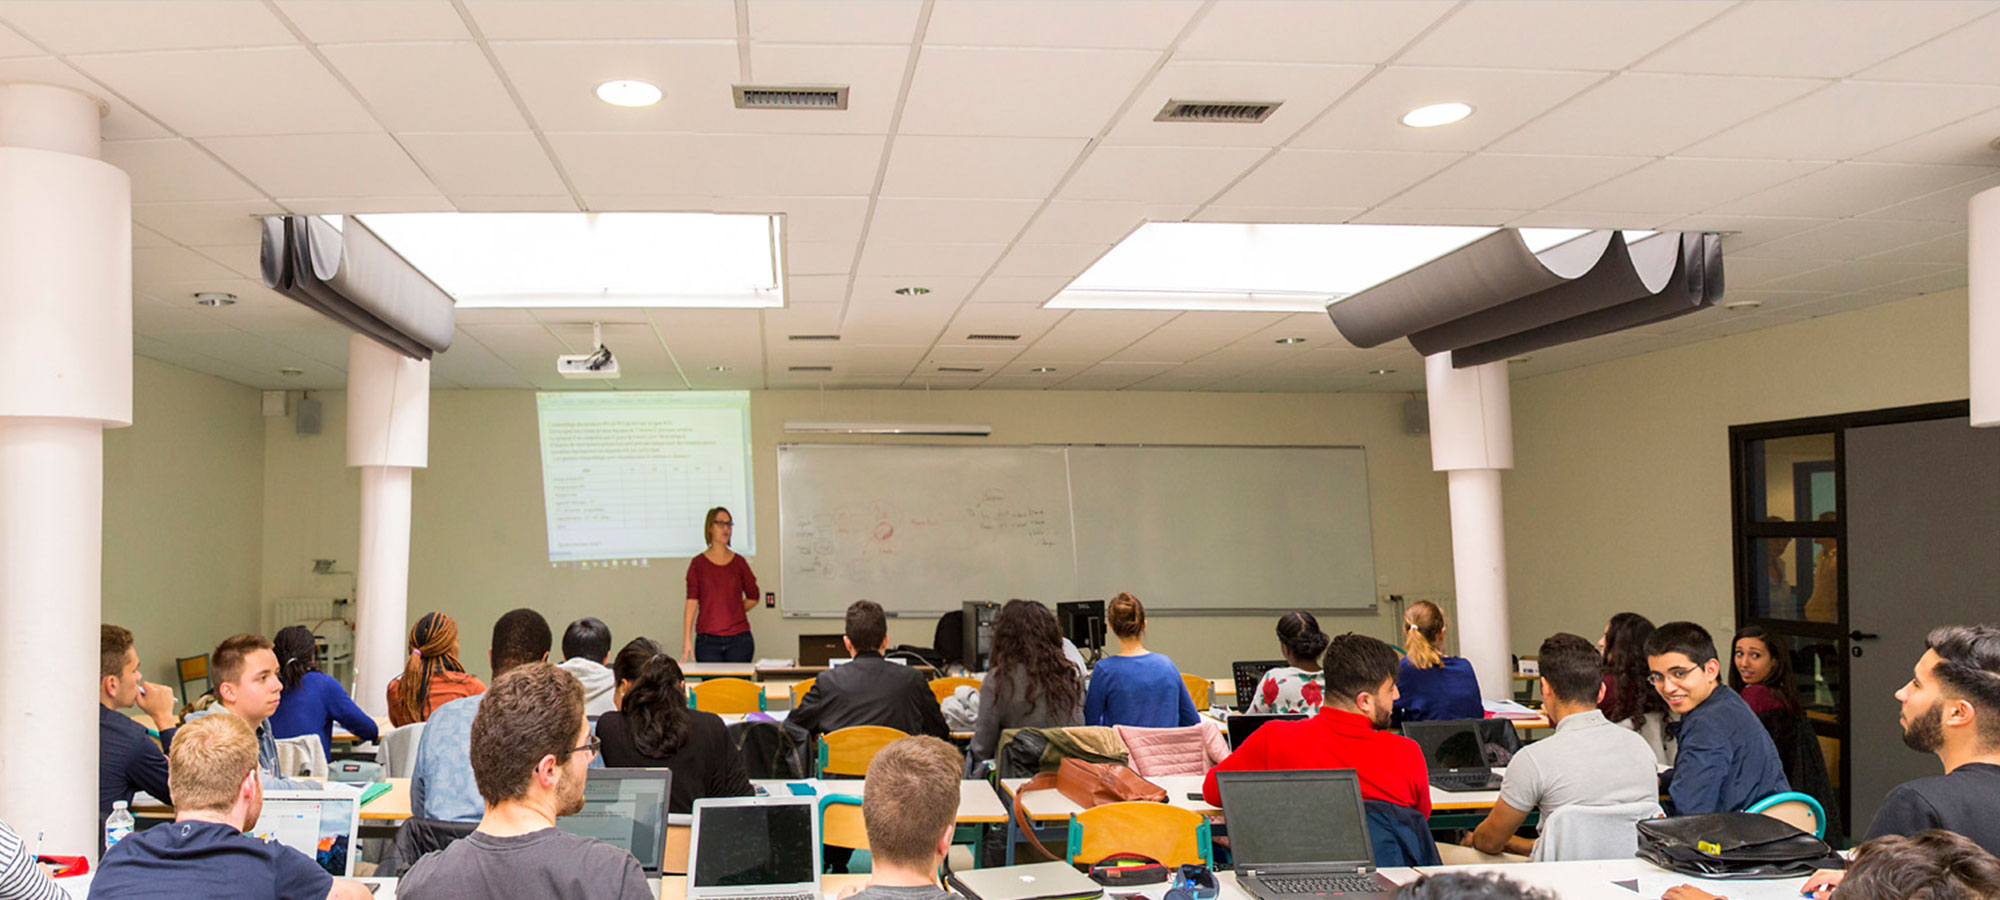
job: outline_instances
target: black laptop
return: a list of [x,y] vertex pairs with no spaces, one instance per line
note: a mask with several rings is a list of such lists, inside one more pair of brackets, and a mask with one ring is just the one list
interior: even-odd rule
[[1280,660],[1273,661],[1236,661],[1231,664],[1236,691],[1236,711],[1241,712],[1248,710],[1263,676],[1271,669],[1286,666],[1287,662]]
[[1478,720],[1462,719],[1440,721],[1406,722],[1403,727],[1404,734],[1419,744],[1423,751],[1429,772],[1430,784],[1442,790],[1457,792],[1495,790],[1501,786],[1502,777],[1493,772],[1480,736]]
[[1232,750],[1238,749],[1255,730],[1272,721],[1302,720],[1309,717],[1303,714],[1247,714],[1239,713],[1228,716],[1227,720],[1228,742]]
[[1331,770],[1229,771],[1214,773],[1230,835],[1237,885],[1261,900],[1299,900],[1325,898],[1389,898],[1397,886],[1375,869],[1372,844],[1356,772],[1350,769]]
[[846,650],[841,633],[831,635],[800,635],[798,641],[798,649],[796,665],[800,667],[828,667],[830,659],[847,657],[852,655]]

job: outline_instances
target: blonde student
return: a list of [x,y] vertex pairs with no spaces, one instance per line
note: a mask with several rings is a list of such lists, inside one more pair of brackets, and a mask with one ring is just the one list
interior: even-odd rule
[[1410,605],[1404,616],[1404,641],[1405,657],[1398,668],[1397,683],[1401,698],[1395,703],[1394,722],[1483,718],[1484,714],[1479,685],[1471,663],[1463,657],[1444,656],[1442,649],[1446,624],[1442,610],[1435,603],[1420,600]]

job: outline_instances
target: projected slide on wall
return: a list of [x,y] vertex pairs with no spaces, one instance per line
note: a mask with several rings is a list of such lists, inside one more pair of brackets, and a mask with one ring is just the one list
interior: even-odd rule
[[550,560],[554,562],[689,557],[703,551],[703,517],[710,507],[728,507],[736,524],[732,548],[747,555],[755,554],[750,483],[749,392],[539,392],[537,402]]

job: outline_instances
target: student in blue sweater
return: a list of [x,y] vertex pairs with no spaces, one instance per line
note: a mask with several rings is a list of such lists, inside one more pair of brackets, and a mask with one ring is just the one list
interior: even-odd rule
[[1122,725],[1153,728],[1183,727],[1196,724],[1201,720],[1179,671],[1169,657],[1146,650],[1141,643],[1145,627],[1144,607],[1132,594],[1120,593],[1107,605],[1106,618],[1122,649],[1117,655],[1100,660],[1092,673],[1085,699],[1085,724],[1093,726]]
[[1650,682],[1673,711],[1681,716],[1675,766],[1661,777],[1671,801],[1669,813],[1679,815],[1740,811],[1761,798],[1791,790],[1773,741],[1747,703],[1721,679],[1720,664],[1711,635],[1701,626],[1691,622],[1673,622],[1660,626],[1646,642]]
[[310,734],[318,736],[327,752],[331,756],[331,726],[336,720],[363,741],[374,741],[380,736],[377,722],[360,708],[334,678],[318,670],[316,641],[312,632],[304,626],[295,625],[279,630],[273,641],[273,647],[280,664],[279,673],[283,688],[278,709],[269,719],[272,732],[278,739]]
[[1444,656],[1440,649],[1446,625],[1441,608],[1429,601],[1420,600],[1410,605],[1404,616],[1406,655],[1398,668],[1397,683],[1400,695],[1394,706],[1394,724],[1412,721],[1479,719],[1484,717],[1484,708],[1476,675],[1468,659]]

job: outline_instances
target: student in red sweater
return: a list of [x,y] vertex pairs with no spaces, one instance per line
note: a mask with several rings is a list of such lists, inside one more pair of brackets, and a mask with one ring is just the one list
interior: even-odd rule
[[1351,633],[1332,639],[1323,656],[1324,689],[1319,713],[1308,720],[1269,722],[1258,729],[1225,760],[1209,772],[1202,787],[1205,801],[1220,806],[1215,772],[1243,770],[1355,769],[1363,798],[1409,807],[1428,817],[1431,807],[1426,763],[1417,743],[1387,730],[1398,694],[1395,681],[1399,659],[1393,648],[1378,639]]

